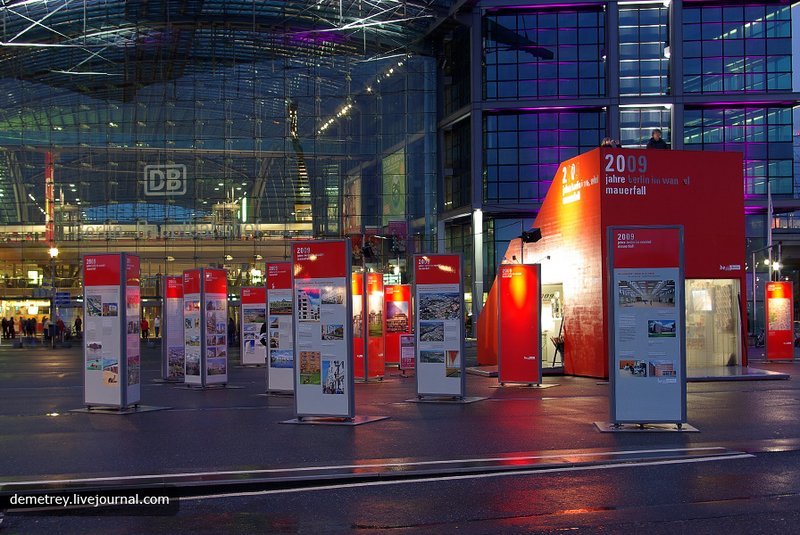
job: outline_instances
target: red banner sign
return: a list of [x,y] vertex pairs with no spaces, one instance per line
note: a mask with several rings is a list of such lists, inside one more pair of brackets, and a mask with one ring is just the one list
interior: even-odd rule
[[613,236],[614,258],[614,268],[639,268],[676,266],[680,264],[680,243],[681,239],[679,229],[673,228],[638,228],[634,229],[616,229]]
[[100,254],[96,255],[84,255],[84,284],[87,286],[112,286],[121,284],[121,271],[120,258],[119,254]]
[[223,269],[219,269],[205,268],[205,292],[210,293],[227,294],[227,272]]
[[185,295],[194,294],[200,294],[201,289],[200,270],[196,269],[184,271],[183,278],[183,289]]
[[793,301],[793,287],[792,282],[787,281],[767,282],[765,303],[766,313],[766,356],[770,360],[794,359]]
[[183,298],[183,277],[179,276],[166,276],[165,279],[165,288],[166,298]]
[[415,280],[417,284],[460,284],[461,280],[461,274],[459,268],[460,257],[456,254],[431,254],[429,255],[419,256],[415,257]]
[[540,285],[540,265],[505,264],[500,266],[498,274],[499,291],[498,324],[499,328],[498,339],[498,379],[500,383],[541,383],[540,346],[541,342],[540,313],[541,290]]
[[275,262],[275,263],[266,263],[266,287],[271,290],[278,289],[292,289],[292,262]]
[[347,257],[350,253],[344,240],[340,241],[308,241],[292,244],[292,256],[294,263],[294,275],[296,279],[339,278],[348,276],[347,269]]
[[241,304],[266,304],[266,287],[243,287],[241,290]]

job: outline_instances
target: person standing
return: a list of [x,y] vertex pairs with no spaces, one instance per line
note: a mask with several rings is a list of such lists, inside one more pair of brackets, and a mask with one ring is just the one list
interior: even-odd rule
[[56,326],[57,334],[59,341],[62,341],[64,338],[65,328],[65,324],[61,316],[57,316]]
[[50,337],[49,328],[50,323],[47,316],[43,316],[42,320],[43,338],[48,341]]
[[652,130],[651,137],[647,144],[647,149],[660,149],[664,150],[669,148],[666,142],[662,138],[662,132],[660,128],[656,128]]
[[147,339],[149,336],[149,323],[145,317],[142,317],[141,322],[141,335],[143,339]]
[[80,316],[77,316],[74,322],[75,332],[77,336],[81,331],[82,327],[82,320]]
[[15,338],[15,322],[13,317],[9,317],[9,330],[10,338]]
[[156,316],[153,321],[154,330],[155,334],[155,338],[159,338],[160,330],[160,316]]

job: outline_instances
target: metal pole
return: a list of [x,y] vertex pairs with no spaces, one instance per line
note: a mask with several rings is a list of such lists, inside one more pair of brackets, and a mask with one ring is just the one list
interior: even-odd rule
[[756,327],[757,321],[757,307],[756,303],[757,295],[757,279],[756,258],[756,254],[754,251],[752,254],[752,267],[753,271],[752,278],[752,299],[753,304],[752,313],[753,317],[752,328],[752,333],[754,337],[757,333]]

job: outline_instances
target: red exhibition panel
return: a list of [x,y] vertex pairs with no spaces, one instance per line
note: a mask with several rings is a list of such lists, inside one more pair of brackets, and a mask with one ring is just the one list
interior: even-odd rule
[[184,271],[183,278],[183,288],[184,294],[200,294],[201,289],[200,270],[196,269]]
[[271,290],[278,289],[292,289],[292,262],[275,262],[275,263],[266,263],[266,287]]
[[[351,280],[351,285],[353,304],[353,345],[354,367],[354,377],[358,379],[364,379],[365,372],[364,349],[364,331],[366,327],[365,316],[365,309],[363,301],[363,277],[362,273],[353,273]],[[356,320],[360,314],[360,321]]]
[[165,295],[166,298],[183,298],[183,276],[167,276],[165,279],[166,286]]
[[540,364],[540,345],[541,341],[540,328],[540,288],[539,265],[506,264],[499,267],[497,280],[499,284],[498,319],[499,330],[498,337],[498,380],[502,383],[541,383]]
[[766,317],[766,350],[767,358],[771,360],[794,359],[793,304],[793,287],[792,282],[786,281],[767,282],[765,303]]
[[208,293],[212,293],[227,294],[227,272],[223,269],[217,269],[207,268],[205,271],[205,291]]
[[241,304],[266,304],[266,287],[245,287],[241,289]]
[[614,250],[614,268],[653,268],[674,267],[680,265],[681,237],[679,228],[638,228],[629,230],[623,229],[616,229],[612,238]]
[[129,286],[140,286],[140,258],[137,256],[132,256],[128,255],[126,258],[126,284]]
[[415,280],[417,284],[460,284],[461,280],[461,274],[459,270],[460,257],[456,254],[430,254],[423,256],[417,256],[415,259]]
[[[368,378],[382,377],[385,375],[384,326],[383,316],[384,312],[383,299],[384,289],[382,273],[368,273],[367,280],[367,296],[366,311],[368,338]],[[380,316],[375,318],[372,316]]]
[[347,261],[349,252],[345,241],[329,241],[325,242],[308,241],[300,243],[292,243],[292,256],[294,263],[294,275],[296,279],[340,278],[347,277]]
[[412,319],[411,314],[411,285],[386,285],[384,290],[385,310],[384,318],[385,324],[385,361],[392,364],[400,364],[401,348],[400,344],[402,335],[411,334]]
[[84,284],[87,286],[112,286],[121,284],[121,264],[119,254],[101,254],[97,255],[84,255]]

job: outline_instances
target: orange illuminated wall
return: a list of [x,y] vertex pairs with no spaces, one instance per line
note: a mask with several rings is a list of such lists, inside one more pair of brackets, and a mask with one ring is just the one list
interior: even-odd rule
[[[739,153],[618,149],[599,148],[561,163],[534,225],[542,230],[542,239],[534,244],[526,244],[524,254],[525,263],[541,262],[543,284],[562,283],[565,348],[565,373],[598,377],[608,376],[607,339],[608,333],[606,297],[606,233],[609,226],[632,225],[683,225],[685,238],[685,278],[739,279],[742,292],[740,301],[745,311],[744,232],[744,209],[742,157]],[[493,284],[478,323],[478,363],[484,365],[496,364],[496,319],[497,315],[496,284]],[[520,240],[510,243],[505,259],[523,259]]]

